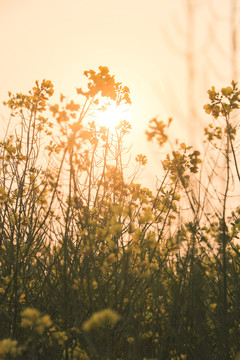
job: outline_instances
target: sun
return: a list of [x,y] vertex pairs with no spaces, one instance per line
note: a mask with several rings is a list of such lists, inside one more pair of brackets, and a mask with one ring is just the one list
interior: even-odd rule
[[128,109],[121,105],[117,106],[115,102],[112,102],[112,103],[100,110],[99,109],[95,119],[96,123],[99,126],[108,128],[111,132],[115,130],[118,125],[119,125],[120,121],[124,120],[129,121],[129,118]]

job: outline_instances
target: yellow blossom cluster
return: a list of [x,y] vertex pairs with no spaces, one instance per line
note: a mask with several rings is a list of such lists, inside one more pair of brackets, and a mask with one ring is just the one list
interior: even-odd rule
[[8,358],[8,356],[10,356],[14,357],[20,354],[21,352],[21,348],[19,347],[17,347],[17,342],[18,341],[8,338],[0,341],[0,360],[4,360]]
[[41,315],[41,314],[37,309],[31,308],[26,308],[26,309],[22,311],[21,315],[22,319],[21,324],[24,327],[33,329],[37,334],[42,335],[46,329],[51,327],[52,323],[52,322],[49,315]]
[[59,345],[63,346],[68,339],[68,337],[65,331],[62,331],[56,330],[54,327],[51,332],[53,337],[56,339]]
[[86,321],[84,323],[82,327],[84,331],[88,332],[105,326],[109,324],[113,326],[120,320],[120,315],[111,309],[104,309],[104,310],[97,312],[96,312]]
[[89,360],[89,356],[87,355],[86,351],[82,349],[78,346],[77,346],[73,349],[73,353],[72,360]]

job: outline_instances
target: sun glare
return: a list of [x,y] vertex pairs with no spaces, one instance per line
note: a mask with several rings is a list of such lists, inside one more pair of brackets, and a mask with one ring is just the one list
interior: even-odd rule
[[99,110],[99,111],[96,117],[96,122],[99,126],[108,128],[110,131],[114,131],[117,126],[119,125],[120,121],[124,120],[129,121],[128,111],[122,106],[118,106],[114,103],[110,105],[104,110]]

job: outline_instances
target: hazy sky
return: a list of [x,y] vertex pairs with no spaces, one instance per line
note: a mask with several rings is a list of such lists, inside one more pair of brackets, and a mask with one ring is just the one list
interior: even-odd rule
[[[55,86],[56,100],[61,92],[71,98],[75,96],[75,87],[80,87],[83,80],[83,70],[96,69],[99,65],[108,66],[111,73],[116,74],[116,79],[129,87],[133,103],[131,112],[133,131],[132,139],[135,151],[153,155],[154,162],[158,161],[153,149],[145,140],[144,132],[150,119],[157,115],[164,120],[171,116],[176,118],[173,129],[177,137],[188,138],[194,128],[192,119],[189,119],[189,101],[187,95],[187,75],[189,68],[186,59],[189,41],[193,42],[195,81],[193,101],[203,115],[202,109],[206,92],[210,85],[227,86],[232,79],[231,66],[231,29],[230,14],[232,0],[191,0],[194,4],[192,20],[192,40],[189,31],[189,19],[187,15],[187,5],[190,0],[124,0],[118,1],[112,0],[0,0],[0,44],[1,48],[0,67],[0,100],[6,100],[8,91],[26,91],[32,87],[36,79],[49,78]],[[154,177],[156,170],[151,162],[148,169],[149,178]],[[5,112],[0,105],[1,123],[6,123]],[[239,1],[237,0],[237,18],[239,24]],[[238,28],[235,39],[238,40]]]

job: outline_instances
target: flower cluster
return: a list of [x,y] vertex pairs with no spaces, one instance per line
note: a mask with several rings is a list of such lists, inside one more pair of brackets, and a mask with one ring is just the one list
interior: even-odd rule
[[120,315],[118,314],[114,311],[110,309],[104,309],[104,310],[97,312],[96,312],[86,321],[84,323],[82,327],[84,331],[88,332],[105,326],[109,323],[112,327],[113,326],[120,320]]
[[41,314],[37,309],[31,308],[26,308],[26,309],[22,311],[21,315],[22,319],[21,323],[22,327],[30,328],[31,329],[40,335],[42,335],[46,329],[50,328],[52,324],[52,322],[49,316],[50,315],[41,315]]

